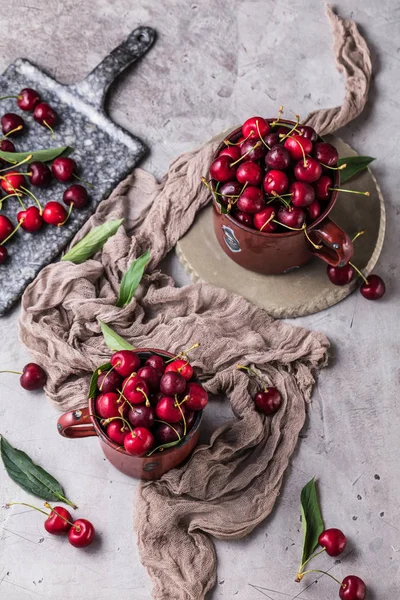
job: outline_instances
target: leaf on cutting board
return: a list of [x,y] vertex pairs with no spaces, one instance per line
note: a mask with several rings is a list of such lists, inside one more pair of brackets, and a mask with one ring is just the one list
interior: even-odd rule
[[80,264],[85,261],[102,248],[106,241],[115,234],[122,223],[124,219],[108,221],[96,227],[95,227],[70,249],[61,259],[63,261],[70,261],[76,264]]
[[116,306],[122,308],[126,306],[133,298],[142,278],[146,267],[150,259],[150,252],[149,250],[132,262],[132,263],[124,275],[120,284],[119,295]]
[[94,397],[96,393],[97,389],[97,383],[99,375],[103,372],[106,371],[110,370],[112,366],[110,362],[108,362],[96,368],[96,369],[91,378],[89,388],[88,399],[90,399]]
[[11,479],[27,492],[44,500],[53,502],[60,501],[65,502],[73,508],[78,507],[65,497],[63,489],[59,482],[42,468],[34,463],[26,453],[13,447],[2,434],[0,440],[0,450],[2,459],[6,470]]
[[318,539],[320,535],[324,530],[324,525],[319,506],[315,482],[315,478],[314,478],[304,486],[301,492],[301,506],[303,537],[303,545],[302,564],[312,555],[318,545]]
[[123,338],[117,334],[114,330],[102,321],[99,321],[102,333],[106,344],[112,351],[125,350],[133,350],[136,348],[128,342]]
[[27,162],[29,163],[34,161],[47,162],[52,161],[57,158],[61,156],[67,156],[73,152],[74,148],[67,146],[64,147],[52,148],[33,151],[21,152],[8,152],[0,151],[0,158],[7,162],[12,164],[21,162],[29,156],[32,155],[32,158]]
[[339,166],[346,164],[346,168],[340,171],[340,185],[346,182],[359,172],[367,168],[370,163],[376,159],[368,156],[352,156],[350,157],[345,157],[339,158],[338,163]]

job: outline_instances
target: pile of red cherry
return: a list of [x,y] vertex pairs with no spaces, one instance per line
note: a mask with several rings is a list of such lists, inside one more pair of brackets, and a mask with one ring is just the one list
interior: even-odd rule
[[[76,174],[77,168],[76,162],[72,158],[60,156],[54,160],[50,169],[45,163],[38,161],[31,162],[25,172],[19,171],[15,168],[27,162],[23,161],[11,167],[0,159],[0,185],[6,195],[0,198],[0,211],[4,201],[14,198],[21,204],[21,210],[16,214],[17,226],[6,216],[0,214],[0,264],[4,263],[8,256],[8,252],[5,244],[20,227],[31,234],[39,231],[44,223],[55,226],[62,226],[68,219],[72,209],[82,209],[88,204],[88,194],[86,188],[79,184],[72,184],[63,193],[63,203],[69,207],[68,211],[62,203],[55,201],[50,201],[43,207],[32,191],[27,188],[27,179],[32,186],[40,188],[46,187],[51,184],[53,177],[60,182],[65,183],[71,182],[73,178],[80,179]],[[33,89],[25,88],[16,96],[18,107],[25,111],[33,111],[34,119],[39,123],[51,129],[57,121],[57,116],[54,110],[47,104],[41,101],[39,94]],[[8,138],[18,136],[24,133],[25,123],[21,116],[14,113],[7,113],[1,117],[1,125],[4,136],[0,141],[0,151],[16,153],[15,144]],[[22,198],[34,200],[37,206],[25,206]]]
[[125,448],[126,453],[139,457],[177,445],[184,439],[196,420],[198,412],[203,410],[208,402],[208,394],[202,386],[193,380],[194,372],[184,352],[167,362],[161,355],[155,354],[141,360],[138,353],[128,350],[122,350],[112,354],[109,370],[99,373],[97,381],[98,394],[95,403],[96,413],[106,434],[111,441]]

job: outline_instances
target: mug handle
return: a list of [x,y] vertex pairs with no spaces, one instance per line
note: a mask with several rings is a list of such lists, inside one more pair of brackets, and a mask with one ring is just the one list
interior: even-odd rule
[[72,438],[80,438],[92,436],[98,436],[91,421],[88,407],[74,410],[65,413],[57,420],[57,428],[59,432],[63,437]]
[[316,248],[310,245],[312,252],[327,263],[335,267],[342,267],[350,261],[354,252],[352,240],[341,228],[327,216],[324,220],[308,232],[312,241],[318,244],[322,244],[322,248]]

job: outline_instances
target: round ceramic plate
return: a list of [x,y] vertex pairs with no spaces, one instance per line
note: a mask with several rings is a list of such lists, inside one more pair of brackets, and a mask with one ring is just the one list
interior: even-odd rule
[[[280,275],[263,275],[247,270],[233,262],[221,249],[214,234],[212,208],[211,203],[198,214],[191,228],[176,246],[177,254],[184,268],[194,282],[204,281],[241,295],[254,304],[264,309],[274,317],[295,317],[316,313],[337,303],[349,295],[359,285],[357,280],[342,288],[331,284],[326,273],[326,264],[318,258],[313,258],[310,263],[293,272]],[[355,241],[355,252],[353,261],[366,275],[370,273],[376,264],[382,248],[385,231],[385,208],[382,193],[376,180],[370,170],[365,170],[344,185],[345,188],[371,192],[369,197],[341,192],[330,217],[351,236],[364,229],[366,233]],[[327,136],[326,140],[335,145],[341,156],[351,156],[357,154],[351,147],[339,138]]]

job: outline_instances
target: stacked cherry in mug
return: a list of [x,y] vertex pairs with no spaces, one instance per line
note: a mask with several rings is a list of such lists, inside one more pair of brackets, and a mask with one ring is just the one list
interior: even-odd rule
[[113,354],[106,370],[99,374],[97,380],[98,393],[95,403],[96,414],[106,434],[111,441],[125,448],[126,452],[137,457],[151,454],[179,444],[183,441],[195,422],[199,412],[203,410],[208,402],[208,394],[202,386],[193,380],[194,372],[187,358],[178,356],[168,361],[158,354],[154,354],[142,360],[137,353],[129,350],[122,350]]
[[251,117],[242,126],[242,137],[235,141],[225,140],[226,146],[210,166],[211,187],[220,205],[242,224],[265,233],[281,233],[290,229],[297,230],[314,222],[325,209],[330,200],[334,185],[332,173],[337,173],[338,153],[334,146],[321,140],[313,128],[296,123],[292,125],[284,124],[279,120],[267,120],[260,117]]

